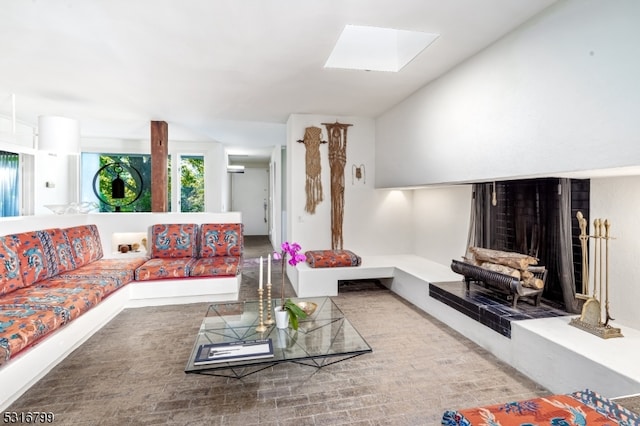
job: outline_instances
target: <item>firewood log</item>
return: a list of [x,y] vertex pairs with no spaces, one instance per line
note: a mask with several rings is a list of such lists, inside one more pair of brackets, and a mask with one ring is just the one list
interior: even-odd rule
[[528,266],[532,265],[536,265],[538,260],[536,258],[526,255],[517,253],[494,250],[476,247],[471,247],[470,251],[474,253],[475,259],[487,262],[495,263],[511,267],[520,270],[527,270]]
[[517,278],[519,281],[521,278],[521,272],[514,268],[508,266],[487,262],[483,262],[480,266],[481,268],[489,270],[511,276]]
[[522,284],[523,286],[531,288],[541,290],[544,286],[544,281],[538,278],[532,277],[531,278],[525,279],[522,280]]

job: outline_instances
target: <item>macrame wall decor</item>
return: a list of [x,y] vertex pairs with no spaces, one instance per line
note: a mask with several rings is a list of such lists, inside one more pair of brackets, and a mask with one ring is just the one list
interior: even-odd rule
[[345,187],[344,178],[344,169],[346,164],[347,130],[352,124],[336,123],[322,123],[327,129],[329,144],[329,157],[331,180],[331,213],[332,247],[333,250],[343,250],[343,243],[342,228],[344,212],[344,191]]
[[306,181],[305,185],[306,195],[306,200],[305,211],[311,214],[315,214],[316,206],[323,201],[323,191],[321,179],[321,160],[319,148],[321,144],[326,142],[321,140],[321,129],[317,127],[307,127],[305,131],[304,139],[297,141],[304,144],[306,148],[305,160],[306,164]]

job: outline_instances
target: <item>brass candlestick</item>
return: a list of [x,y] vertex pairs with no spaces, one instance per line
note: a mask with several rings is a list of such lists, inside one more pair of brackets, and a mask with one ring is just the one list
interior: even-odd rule
[[267,318],[265,322],[265,324],[269,325],[274,324],[275,321],[272,317],[272,302],[271,293],[272,285],[270,282],[266,284],[267,292]]
[[263,320],[263,314],[264,316],[263,307],[263,294],[264,290],[261,288],[258,289],[259,299],[259,318],[260,322],[258,326],[256,327],[256,331],[261,332],[263,332],[267,330],[267,328],[264,323]]

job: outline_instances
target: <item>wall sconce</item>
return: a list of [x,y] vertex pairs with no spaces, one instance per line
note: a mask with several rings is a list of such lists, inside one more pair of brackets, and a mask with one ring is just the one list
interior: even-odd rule
[[352,166],[352,185],[354,185],[357,178],[358,181],[363,180],[363,183],[366,184],[366,172],[364,164],[361,164],[358,166],[354,164]]

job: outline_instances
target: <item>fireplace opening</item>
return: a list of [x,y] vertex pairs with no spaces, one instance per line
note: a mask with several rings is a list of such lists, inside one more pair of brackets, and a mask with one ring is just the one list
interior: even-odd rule
[[[581,292],[582,274],[581,248],[578,236],[580,232],[576,217],[576,212],[581,211],[585,217],[589,218],[589,203],[590,181],[577,179],[541,178],[480,184],[474,185],[474,203],[476,215],[470,235],[470,244],[493,249],[523,253],[539,258],[539,264],[546,266],[548,273],[543,298],[543,302],[570,312],[578,312],[579,308],[573,294],[565,295],[567,291]],[[563,261],[562,256],[567,250],[572,250],[572,257],[568,260]],[[570,242],[562,241],[563,235],[570,235]],[[561,220],[564,213],[565,221]]]

